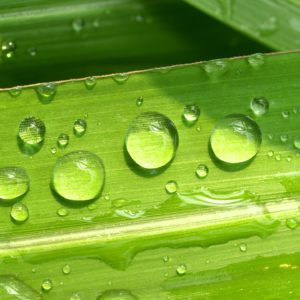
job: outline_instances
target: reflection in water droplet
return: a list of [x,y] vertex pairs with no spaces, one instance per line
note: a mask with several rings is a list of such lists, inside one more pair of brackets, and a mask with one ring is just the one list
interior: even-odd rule
[[139,166],[145,169],[157,169],[167,165],[175,156],[178,144],[178,134],[175,126],[171,120],[164,115],[156,112],[146,112],[139,115],[131,124],[128,130],[125,143],[126,143],[126,148],[128,153],[134,162]]
[[200,164],[196,169],[196,175],[200,178],[205,178],[208,174],[209,170],[207,166],[203,164]]
[[86,87],[86,88],[90,90],[94,88],[97,82],[95,77],[89,77],[87,78],[86,78],[84,82]]
[[294,143],[293,141],[294,146],[296,149],[300,149],[300,138],[298,138],[294,139]]
[[87,201],[96,198],[100,193],[103,186],[105,177],[104,166],[100,158],[96,155],[87,151],[75,151],[58,158],[53,170],[52,179],[52,186],[57,193],[62,197],[69,200],[80,201]]
[[2,58],[6,59],[10,59],[14,57],[16,49],[17,49],[15,42],[12,40],[4,40],[1,45]]
[[240,114],[232,114],[220,119],[216,124],[211,134],[210,143],[211,148],[216,158],[223,162],[234,164],[247,162],[255,156],[259,150],[262,139],[261,132],[257,124],[250,117]]
[[183,119],[186,125],[192,125],[196,123],[200,115],[200,110],[198,106],[196,105],[186,105],[184,109],[183,115]]
[[176,269],[176,273],[180,276],[182,276],[186,274],[187,270],[187,266],[185,264],[182,264],[178,265]]
[[25,194],[29,189],[29,178],[26,172],[23,168],[15,167],[2,167],[4,168],[0,168],[0,199],[3,200],[8,200],[15,199]]
[[130,292],[131,291],[125,290],[108,290],[104,292],[96,299],[99,300],[137,300],[139,299]]
[[72,27],[74,31],[74,32],[79,33],[83,30],[85,23],[83,19],[81,18],[77,18],[75,19],[74,19],[72,23]]
[[292,218],[286,220],[286,225],[289,229],[293,229],[297,228],[298,224],[297,220]]
[[138,107],[142,106],[144,100],[142,96],[139,96],[136,101],[136,104]]
[[250,66],[254,67],[252,68],[257,68],[261,67],[264,63],[264,55],[259,53],[255,53],[257,54],[250,55],[247,59],[248,62]]
[[121,73],[114,75],[113,78],[118,84],[123,84],[128,80],[129,76],[127,73]]
[[71,267],[67,264],[63,266],[62,270],[63,274],[68,275],[71,271]]
[[241,243],[239,247],[241,252],[246,252],[247,250],[247,245],[244,243],[242,243],[242,245]]
[[85,134],[87,127],[87,122],[85,120],[81,119],[77,119],[74,123],[73,127],[73,131],[75,136],[80,137]]
[[172,194],[177,192],[177,188],[178,188],[176,181],[170,180],[172,181],[168,181],[165,186],[165,188],[167,192],[167,193]]
[[43,280],[43,281],[41,285],[43,291],[47,292],[51,290],[53,286],[53,284],[51,280],[52,279],[47,279]]
[[19,129],[19,133],[18,133],[21,140],[25,143],[31,145],[36,145],[40,143],[44,140],[46,129],[44,122],[38,118],[33,117],[29,117],[24,119],[20,122]]
[[69,136],[66,134],[63,133],[58,136],[57,143],[60,148],[64,148],[68,145],[69,141]]
[[17,203],[12,206],[10,214],[12,219],[17,222],[22,222],[26,221],[29,217],[29,213],[28,209],[26,205],[21,203]]
[[51,83],[44,83],[39,85],[36,89],[36,91],[40,101],[44,104],[47,104],[51,102],[56,94],[57,87],[55,83],[49,82]]
[[267,99],[262,97],[258,97],[260,98],[255,98],[251,101],[250,106],[250,107],[252,111],[256,116],[260,116],[265,115],[268,111],[269,107],[269,103]]
[[16,86],[18,87],[14,87],[9,90],[9,94],[13,97],[17,97],[21,95],[22,91],[22,87]]
[[57,215],[61,216],[64,217],[62,216],[67,216],[68,214],[68,210],[65,208],[59,208],[57,211]]

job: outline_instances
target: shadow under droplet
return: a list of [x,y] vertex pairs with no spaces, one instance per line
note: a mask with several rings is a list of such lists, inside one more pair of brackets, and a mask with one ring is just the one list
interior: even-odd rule
[[22,141],[20,137],[18,135],[17,140],[17,142],[19,150],[24,154],[30,156],[34,155],[35,154],[40,151],[44,143],[44,141],[43,141],[39,143],[34,145],[28,144]]

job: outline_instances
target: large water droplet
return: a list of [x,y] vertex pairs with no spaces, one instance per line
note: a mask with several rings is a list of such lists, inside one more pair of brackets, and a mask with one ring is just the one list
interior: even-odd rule
[[196,105],[186,105],[184,109],[183,116],[183,121],[188,125],[192,125],[196,123],[200,115],[200,110],[198,106]]
[[217,159],[225,163],[235,164],[247,162],[255,156],[259,150],[262,141],[261,132],[257,124],[250,117],[240,114],[232,114],[220,119],[216,124],[211,134],[210,141],[210,145],[213,152]]
[[97,299],[98,300],[137,300],[139,299],[130,292],[131,291],[125,290],[108,290],[101,294]]
[[29,190],[29,178],[25,170],[21,168],[17,167],[3,167],[5,168],[0,168],[0,199],[3,200],[9,200],[14,199],[23,195]]
[[156,112],[146,112],[139,115],[131,124],[128,130],[126,138],[126,148],[128,153],[134,162],[139,166],[145,169],[157,169],[167,165],[175,156],[178,144],[178,134],[175,126],[171,120],[164,115]]
[[56,92],[57,88],[56,83],[49,82],[51,83],[44,83],[39,85],[36,89],[37,94],[40,100],[43,104],[47,104],[51,102],[56,94]]
[[87,122],[83,119],[77,119],[74,123],[73,127],[73,131],[75,135],[75,136],[80,137],[85,134],[87,127]]
[[38,118],[33,117],[29,117],[24,119],[20,122],[19,129],[19,138],[25,143],[31,145],[36,145],[40,143],[44,140],[46,129],[44,122]]
[[26,221],[29,217],[29,213],[28,209],[26,205],[21,203],[17,203],[12,206],[10,214],[12,219],[17,222],[22,222]]
[[180,276],[182,276],[186,274],[187,270],[187,266],[185,264],[182,264],[178,265],[176,269],[176,273]]
[[42,290],[46,292],[48,292],[53,288],[53,284],[51,279],[47,279],[43,280],[43,281],[41,285]]
[[16,48],[17,48],[15,42],[12,40],[4,40],[1,45],[1,50],[2,54],[1,56],[5,59],[10,59],[14,57]]
[[263,97],[258,97],[253,99],[250,104],[250,107],[252,111],[256,116],[260,116],[264,115],[268,112],[269,104],[268,100]]
[[64,148],[68,145],[69,141],[69,136],[66,134],[63,133],[58,136],[57,143],[60,148]]
[[65,156],[59,158],[54,166],[52,178],[52,185],[55,191],[62,197],[69,200],[80,201],[87,201],[96,198],[100,193],[104,183],[105,175],[104,166],[100,158],[96,155],[87,151],[76,151],[65,155]]

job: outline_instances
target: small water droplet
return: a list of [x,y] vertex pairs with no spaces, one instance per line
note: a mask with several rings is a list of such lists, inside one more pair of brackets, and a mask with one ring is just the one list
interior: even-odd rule
[[1,56],[5,59],[10,59],[14,57],[16,49],[17,49],[15,42],[12,40],[4,40],[1,45],[1,50],[2,54]]
[[276,160],[279,161],[281,160],[281,154],[276,154],[275,157]]
[[81,296],[77,293],[73,294],[70,298],[70,300],[82,300]]
[[261,67],[264,63],[264,55],[260,53],[255,53],[257,54],[253,54],[248,57],[247,60],[250,66],[254,67],[252,68],[257,68]]
[[165,188],[167,192],[167,193],[172,194],[177,192],[178,185],[177,185],[176,181],[170,180],[172,181],[168,181],[165,186]]
[[93,77],[89,77],[85,79],[84,83],[87,89],[90,90],[94,88],[97,82],[96,78],[92,76]]
[[17,222],[25,222],[29,217],[29,213],[28,209],[26,205],[21,203],[16,203],[12,206],[10,214],[12,219]]
[[186,274],[187,270],[187,266],[185,264],[182,264],[178,265],[176,269],[176,273],[180,276],[182,276]]
[[32,47],[31,48],[27,48],[29,49],[27,50],[30,56],[35,57],[37,55],[37,51],[36,48]]
[[247,250],[247,245],[244,243],[240,244],[239,247],[241,252],[246,252]]
[[178,134],[175,126],[171,120],[164,115],[156,112],[146,112],[141,114],[135,118],[128,129],[125,143],[127,151],[133,161],[139,166],[145,169],[152,170],[158,169],[168,164],[175,156],[178,144]]
[[266,36],[272,34],[277,30],[278,26],[278,21],[276,17],[272,16],[273,17],[269,17],[268,19],[261,23],[260,27],[259,28],[260,33],[262,36]]
[[80,137],[84,135],[86,131],[87,127],[87,122],[85,120],[81,119],[77,119],[74,123],[73,127],[73,131],[75,136]]
[[10,200],[15,199],[25,194],[29,189],[29,178],[26,172],[23,168],[15,167],[2,167],[4,168],[0,168],[0,199],[3,200]]
[[211,148],[216,158],[222,162],[233,164],[243,163],[249,161],[258,153],[262,139],[261,132],[256,122],[249,117],[241,114],[232,114],[220,119],[216,124],[211,134],[210,143]]
[[32,273],[36,273],[36,269],[34,268],[31,269]]
[[298,149],[300,149],[300,138],[295,138],[297,139],[294,139],[293,143],[295,148]]
[[96,299],[99,300],[137,300],[139,299],[130,292],[131,291],[125,290],[108,290],[104,292]]
[[52,147],[51,149],[51,153],[54,154],[58,153],[57,152],[57,151],[56,147]]
[[41,285],[42,290],[46,292],[50,291],[53,287],[53,283],[52,283],[51,279],[47,279],[43,280],[43,281]]
[[94,29],[95,28],[99,28],[100,27],[100,23],[99,19],[95,19],[92,24],[93,24]]
[[57,140],[57,144],[60,148],[64,148],[67,147],[68,143],[69,145],[69,136],[67,134],[63,133],[59,135]]
[[291,158],[293,157],[289,156],[285,159],[289,162],[293,159]]
[[144,100],[142,96],[139,96],[136,101],[136,104],[138,107],[142,106]]
[[68,215],[68,210],[65,208],[59,208],[57,211],[57,215],[60,216],[62,216],[63,217]]
[[108,201],[110,200],[110,196],[107,192],[104,196],[104,198],[107,202]]
[[273,140],[274,136],[273,134],[268,134],[268,136],[269,140]]
[[78,18],[74,19],[72,23],[72,27],[75,33],[79,33],[84,29],[85,23],[83,19],[81,18]]
[[281,142],[286,143],[288,140],[288,134],[282,134],[280,137]]
[[186,105],[184,109],[183,116],[182,115],[184,123],[188,125],[192,125],[196,123],[200,115],[200,110],[198,106],[196,105]]
[[289,229],[293,229],[297,228],[298,224],[297,220],[292,218],[290,218],[286,220],[286,225]]
[[14,87],[9,90],[9,94],[13,97],[17,97],[21,95],[22,91],[22,88],[18,86],[16,87]]
[[254,115],[259,116],[265,115],[268,111],[269,107],[269,103],[267,99],[262,97],[257,98],[257,97],[251,101],[250,106],[251,109],[254,114]]
[[121,73],[114,75],[113,78],[118,84],[123,84],[128,80],[129,76],[127,73]]
[[196,169],[196,173],[197,177],[203,179],[201,178],[205,178],[208,174],[209,170],[207,166],[203,164],[200,164]]
[[289,118],[290,112],[288,111],[284,111],[281,113],[283,118],[285,119]]
[[36,145],[40,143],[44,140],[46,129],[44,122],[38,118],[33,117],[29,117],[24,119],[20,122],[19,129],[19,138],[25,143],[31,145]]
[[269,157],[273,157],[274,155],[274,151],[270,150],[269,152],[268,150],[268,155]]
[[58,158],[53,170],[52,179],[52,186],[58,195],[66,199],[76,201],[87,201],[96,198],[101,192],[104,182],[105,175],[104,166],[100,158],[96,155],[87,151],[75,151],[65,155],[62,157]]
[[216,61],[211,61],[204,64],[204,66],[203,66],[206,73],[211,76],[217,76],[223,74],[227,71],[228,65],[227,61],[221,60],[214,60]]
[[54,98],[56,94],[57,88],[56,83],[55,83],[49,82],[51,83],[43,83],[39,85],[36,89],[36,91],[40,101],[44,104],[47,104],[51,102]]
[[196,129],[196,131],[200,132],[201,131],[201,127],[199,125]]
[[67,264],[63,266],[62,270],[63,274],[68,275],[71,271],[71,267]]
[[170,258],[169,259],[169,255],[168,257],[167,255],[163,257],[163,261],[166,262],[168,262]]

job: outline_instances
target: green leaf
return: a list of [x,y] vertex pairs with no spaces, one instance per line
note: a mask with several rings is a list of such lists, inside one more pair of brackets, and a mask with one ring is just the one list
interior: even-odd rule
[[[58,82],[55,92],[43,102],[37,95],[36,89],[46,91],[37,85],[24,87],[20,95],[12,97],[6,89],[0,92],[0,107],[2,111],[0,138],[0,168],[12,166],[25,168],[30,179],[30,191],[19,200],[28,207],[30,218],[22,223],[12,222],[10,215],[11,202],[1,202],[0,217],[0,291],[1,299],[37,299],[43,282],[46,289],[52,281],[52,290],[42,292],[43,299],[68,299],[76,292],[84,299],[95,299],[106,290],[127,290],[140,299],[246,299],[299,298],[299,256],[300,244],[298,240],[300,160],[294,142],[299,136],[299,90],[300,56],[298,51],[283,54],[259,55],[191,64],[97,78],[95,86],[86,87],[84,80]],[[142,112],[156,111],[170,117],[178,130],[179,144],[175,159],[158,174],[145,173],[135,166],[124,151],[125,134],[133,119]],[[100,197],[91,203],[75,203],[58,197],[50,187],[53,167],[59,157],[76,150],[91,151],[102,159],[106,173],[104,188]],[[253,116],[262,133],[262,142],[258,155],[245,166],[237,170],[225,168],[211,154],[208,149],[210,134],[218,119],[233,113]],[[38,117],[45,123],[46,133],[44,142],[35,154],[27,155],[17,138],[19,123],[28,116]],[[181,120],[185,104],[197,104],[201,111],[199,121],[193,126],[188,126]],[[254,97],[263,97],[268,100],[269,110],[265,116],[255,117],[248,106]],[[81,138],[73,135],[73,123],[78,117],[87,121],[87,131]],[[57,147],[57,138],[62,132],[70,135],[70,143],[64,150]],[[178,185],[178,194],[168,195],[165,190],[165,184],[174,179]],[[199,179],[194,172],[199,164],[205,164],[209,170],[207,177]],[[136,106],[137,97],[143,97],[143,105]],[[12,291],[22,291],[13,296]]]
[[84,1],[79,0],[73,1],[66,0],[44,1],[31,0],[24,2],[16,0],[0,3],[0,72],[0,87],[6,87],[24,84],[82,77],[86,76],[106,74],[191,62],[220,57],[227,57],[258,52],[265,52],[266,48],[250,40],[231,29],[227,28],[204,14],[200,13],[185,3],[179,0],[129,0],[121,1],[117,0],[107,1],[90,0]]
[[300,45],[299,33],[300,31],[300,18],[299,20],[300,8],[299,1],[295,0],[280,1],[264,0],[258,0],[254,2],[250,1],[238,0],[184,0],[219,20],[244,33],[270,47],[277,50],[282,50],[299,49]]

